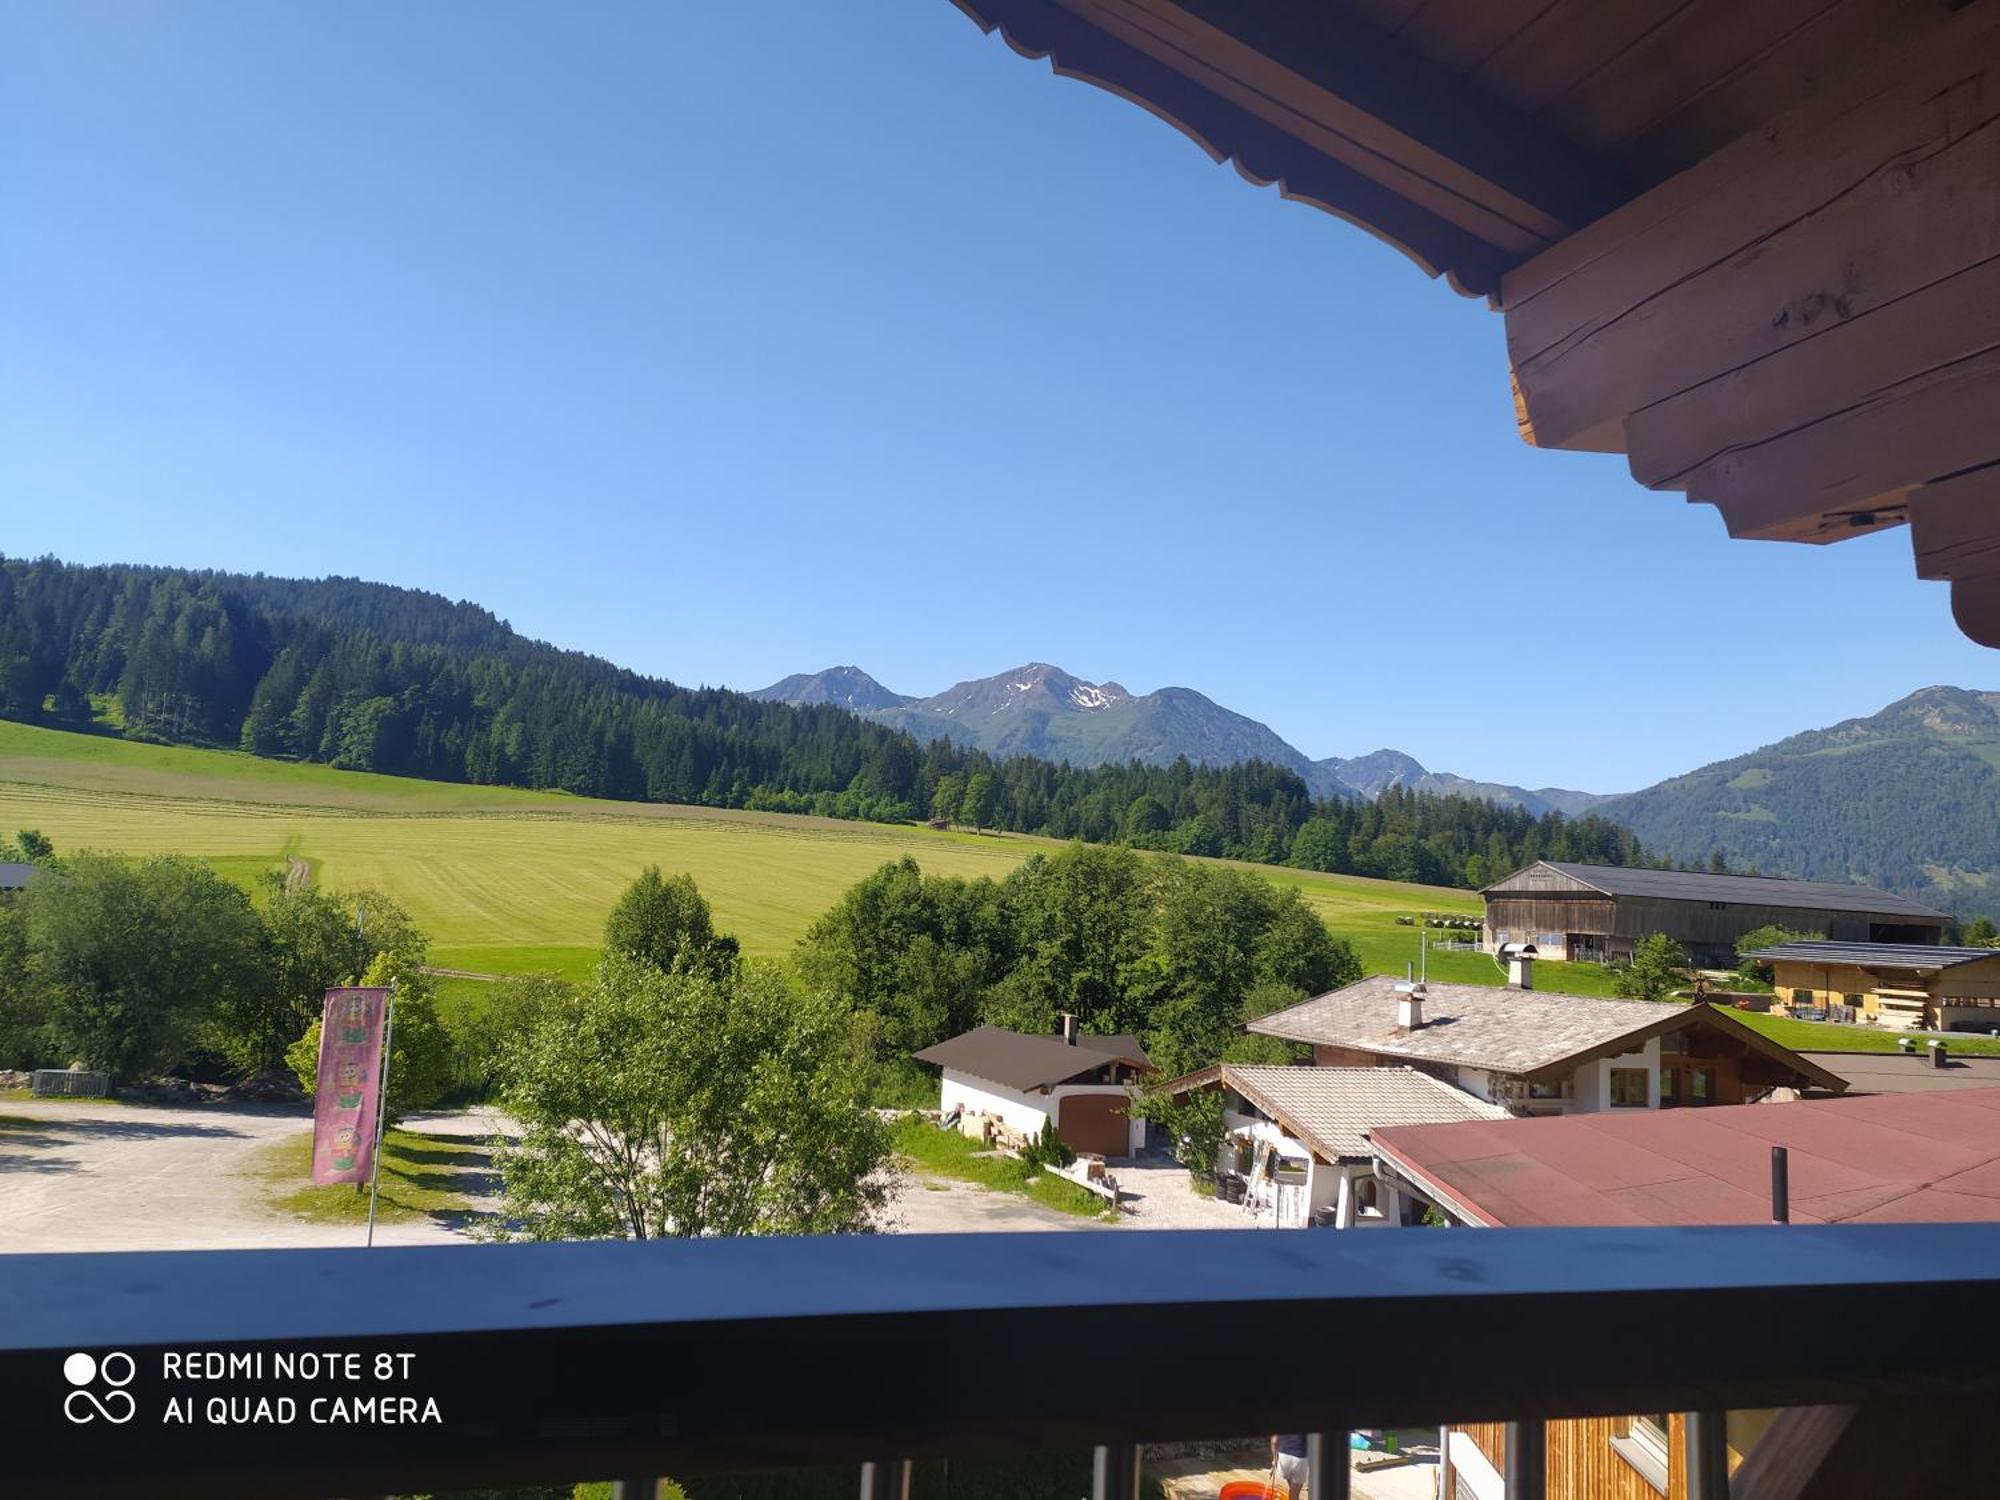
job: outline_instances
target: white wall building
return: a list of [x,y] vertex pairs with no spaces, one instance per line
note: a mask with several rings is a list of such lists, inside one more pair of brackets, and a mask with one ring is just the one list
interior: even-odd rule
[[1778,1089],[1842,1090],[1845,1082],[1819,1064],[1782,1046],[1715,1006],[1586,997],[1515,988],[1437,982],[1415,985],[1377,975],[1254,1020],[1249,1031],[1312,1046],[1315,1063],[1328,1067],[1412,1067],[1518,1115],[1574,1114],[1755,1101]]
[[1285,1229],[1329,1221],[1331,1227],[1354,1228],[1400,1224],[1407,1217],[1406,1202],[1394,1187],[1376,1181],[1369,1130],[1396,1124],[1435,1124],[1508,1117],[1509,1112],[1411,1068],[1277,1066],[1224,1064],[1184,1077],[1168,1087],[1177,1092],[1221,1089],[1227,1134],[1217,1166],[1223,1177],[1241,1179],[1249,1211]]
[[1020,1033],[997,1027],[981,1027],[914,1054],[916,1059],[941,1068],[940,1106],[947,1119],[956,1114],[963,1123],[992,1120],[1013,1136],[1033,1138],[1052,1120],[1059,1137],[1073,1150],[1113,1157],[1135,1155],[1144,1141],[1144,1121],[1128,1116],[1129,1087],[1151,1068],[1150,1060],[1133,1036],[1087,1036],[1066,1019],[1064,1031],[1052,1034]]

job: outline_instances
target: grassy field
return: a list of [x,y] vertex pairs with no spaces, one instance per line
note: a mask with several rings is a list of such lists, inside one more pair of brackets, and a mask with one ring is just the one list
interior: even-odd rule
[[[489,974],[551,970],[580,977],[593,963],[604,916],[622,890],[647,863],[692,874],[714,907],[719,927],[736,934],[749,954],[783,954],[847,887],[881,864],[909,853],[930,873],[1000,877],[1048,840],[726,810],[596,801],[559,794],[453,785],[270,761],[234,752],[161,747],[0,722],[0,829],[38,827],[63,849],[195,855],[244,885],[302,858],[322,885],[377,885],[403,903],[432,936],[435,964]],[[1336,933],[1353,943],[1369,971],[1399,973],[1418,957],[1418,934],[1395,918],[1422,911],[1478,914],[1480,900],[1471,892],[1249,865],[1262,876],[1300,889]],[[1429,969],[1433,979],[1496,984],[1504,977],[1483,953],[1435,953]],[[1609,975],[1592,965],[1543,964],[1537,978],[1543,988],[1590,994],[1608,993]]]
[[[384,1137],[377,1222],[393,1222],[442,1217],[456,1221],[472,1213],[470,1196],[487,1184],[491,1167],[490,1152],[483,1143],[457,1136],[437,1135],[399,1127],[388,1130]],[[245,1173],[268,1186],[273,1209],[315,1223],[366,1223],[370,1195],[347,1184],[297,1187],[311,1176],[313,1135],[307,1129],[297,1137],[262,1149]]]
[[[1758,1030],[1771,1039],[1793,1050],[1890,1053],[1898,1050],[1898,1032],[1850,1024],[1806,1021],[1762,1013],[1730,1010],[1731,1017]],[[2000,1056],[2000,1039],[1953,1033],[1947,1048],[1954,1055]],[[1915,1043],[1921,1052],[1925,1040],[1919,1037]]]

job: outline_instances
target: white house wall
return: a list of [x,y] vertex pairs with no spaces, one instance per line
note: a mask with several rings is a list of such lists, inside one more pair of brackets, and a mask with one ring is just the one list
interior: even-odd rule
[[[945,1115],[957,1108],[966,1114],[988,1114],[1000,1119],[1011,1128],[1029,1136],[1039,1134],[1046,1120],[1056,1119],[1060,1127],[1061,1100],[1076,1095],[1127,1097],[1122,1085],[1061,1085],[1045,1093],[1018,1091],[946,1069],[942,1080],[940,1106]],[[1143,1143],[1144,1120],[1135,1119],[1128,1121],[1128,1152],[1135,1154]]]
[[946,1115],[957,1109],[966,1114],[985,1114],[997,1117],[1012,1129],[1031,1136],[1038,1134],[1051,1116],[1051,1101],[1048,1096],[1024,1093],[946,1070],[943,1076],[941,1091],[941,1108]]
[[1460,1065],[1456,1069],[1455,1085],[1485,1102],[1501,1102],[1494,1099],[1492,1074],[1484,1069]]
[[1617,1057],[1596,1059],[1579,1067],[1572,1076],[1572,1096],[1567,1104],[1566,1113],[1591,1113],[1610,1109],[1609,1071],[1614,1068],[1644,1068],[1647,1074],[1647,1109],[1658,1109],[1660,1102],[1660,1043],[1657,1037],[1645,1042],[1643,1049]]

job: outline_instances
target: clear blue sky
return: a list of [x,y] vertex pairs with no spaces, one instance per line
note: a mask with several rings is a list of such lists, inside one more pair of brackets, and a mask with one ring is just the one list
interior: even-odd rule
[[1514,433],[1500,322],[1353,227],[1249,185],[1140,109],[1019,58],[941,0],[315,6],[14,0],[0,26],[0,551],[392,580],[482,602],[526,632],[684,682],[756,687],[788,672],[853,661],[906,693],[1040,659],[1138,690],[1183,683],[1267,722],[1312,756],[1401,747],[1435,768],[1511,781],[1617,790],[1878,706],[1928,682],[2000,686],[2000,673],[1951,627],[1944,588],[1915,581],[1904,531],[1824,549],[1728,542],[1714,512],[1635,487],[1618,458],[1531,452]]

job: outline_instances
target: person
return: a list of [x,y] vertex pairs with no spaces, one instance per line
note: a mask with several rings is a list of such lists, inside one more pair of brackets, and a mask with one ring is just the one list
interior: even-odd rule
[[1272,1435],[1270,1440],[1273,1468],[1278,1478],[1286,1487],[1289,1500],[1298,1500],[1308,1480],[1307,1437],[1301,1434]]

